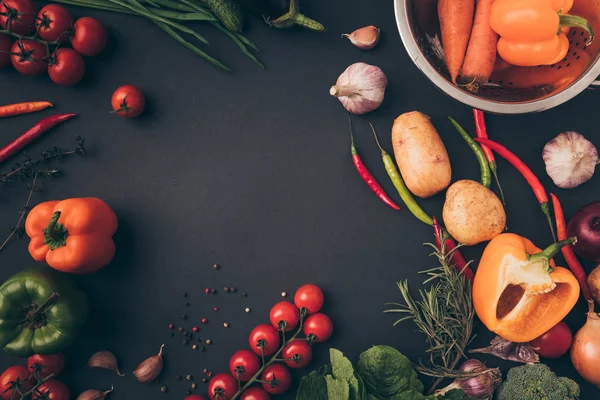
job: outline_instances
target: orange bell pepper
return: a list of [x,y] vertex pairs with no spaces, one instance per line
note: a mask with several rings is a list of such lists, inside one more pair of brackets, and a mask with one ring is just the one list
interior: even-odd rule
[[26,220],[25,227],[26,233],[30,237],[29,252],[37,262],[47,262],[50,267],[63,272],[82,274],[94,272],[108,264],[115,255],[115,246],[112,236],[116,233],[118,222],[115,213],[104,201],[96,198],[74,198],[61,201],[50,201],[39,204],[31,210]]
[[577,240],[572,238],[553,244],[543,251],[536,247],[530,240],[514,234],[506,233],[496,237],[487,245],[478,267],[473,284],[473,302],[478,317],[489,330],[510,341],[517,342],[528,342],[540,336],[562,320],[575,305],[579,297],[579,284],[574,275],[567,268],[555,267],[552,257],[564,246]]
[[572,6],[572,0],[496,0],[492,5],[490,21],[491,27],[500,37],[497,47],[499,56],[510,64],[523,67],[555,64],[565,57],[569,48],[569,42],[566,36],[567,28],[572,27],[582,28],[588,32],[590,37],[588,44],[594,39],[594,34],[591,26],[587,20],[581,17],[565,14]]

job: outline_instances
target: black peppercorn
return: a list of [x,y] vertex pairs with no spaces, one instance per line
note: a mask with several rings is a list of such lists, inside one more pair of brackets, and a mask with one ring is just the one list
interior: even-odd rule
[[183,342],[184,345],[186,345],[190,342],[186,339],[184,339]]
[[187,320],[188,317],[187,314],[184,314],[180,317],[184,320]]
[[188,293],[187,292],[183,292],[182,295],[182,297],[186,298],[187,296],[188,298]]
[[176,375],[175,378],[175,379],[179,381],[183,378],[179,375]]

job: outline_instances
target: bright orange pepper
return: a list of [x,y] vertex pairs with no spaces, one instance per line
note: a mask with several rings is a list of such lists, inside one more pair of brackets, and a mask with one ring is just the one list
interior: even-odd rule
[[73,198],[61,201],[50,201],[39,204],[32,209],[28,215],[25,226],[26,232],[30,239],[29,249],[30,253],[35,260],[41,262],[47,262],[50,267],[63,272],[83,274],[94,272],[108,264],[112,259],[115,253],[115,245],[112,237],[116,232],[118,223],[115,213],[104,201],[96,198]]
[[569,30],[562,30],[567,27],[577,27],[586,30],[590,36],[588,44],[592,41],[594,36],[592,28],[585,18],[565,14],[572,6],[572,0],[496,0],[492,6],[490,21],[491,27],[500,37],[498,44],[498,52],[502,59],[513,65],[526,66],[551,65],[563,59],[568,51],[569,43],[565,34]]
[[506,233],[496,237],[487,245],[478,267],[473,284],[473,301],[478,317],[487,328],[504,338],[514,342],[528,342],[540,336],[562,320],[576,304],[579,297],[579,284],[574,275],[567,269],[555,266],[551,259],[569,240],[556,243],[542,251],[527,239],[514,234]]

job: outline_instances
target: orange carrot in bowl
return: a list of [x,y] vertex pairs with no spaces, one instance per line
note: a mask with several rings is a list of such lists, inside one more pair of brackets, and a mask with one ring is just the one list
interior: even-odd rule
[[466,85],[466,89],[472,92],[476,93],[482,85],[486,83],[493,72],[496,59],[498,35],[492,29],[490,24],[491,8],[494,0],[477,0],[476,11],[473,26],[464,61],[461,71],[461,79]]
[[453,82],[455,83],[464,60],[473,24],[473,18],[475,10],[475,4],[474,0],[439,0],[438,5],[438,15],[439,19],[446,64]]

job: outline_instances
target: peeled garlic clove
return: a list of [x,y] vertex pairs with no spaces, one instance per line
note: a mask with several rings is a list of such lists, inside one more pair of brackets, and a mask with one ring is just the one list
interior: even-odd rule
[[367,26],[356,30],[350,34],[341,35],[349,39],[354,46],[362,50],[370,50],[374,48],[377,44],[379,40],[380,36],[380,29],[374,26]]
[[550,177],[558,187],[565,189],[574,188],[588,181],[594,174],[595,168],[598,163],[598,153],[596,147],[582,135],[576,132],[571,131],[562,133],[547,143],[544,148],[543,153],[543,159],[546,165],[546,171]]
[[86,390],[78,396],[76,400],[101,400],[105,399],[107,395],[113,392],[114,388],[112,386],[110,390],[103,391],[95,389]]
[[163,343],[158,354],[147,359],[140,363],[133,373],[136,377],[141,383],[147,383],[151,382],[157,378],[160,374],[162,370],[163,366],[163,361],[162,356],[164,345]]
[[364,114],[373,111],[379,107],[383,101],[388,81],[386,76],[379,67],[360,62],[350,65],[339,77],[335,86],[331,87],[330,94],[338,98],[348,112],[355,114]]
[[88,368],[95,369],[93,368],[107,369],[116,372],[122,378],[125,374],[120,373],[118,366],[118,362],[116,356],[112,352],[108,351],[101,351],[93,354],[90,358],[88,362]]

